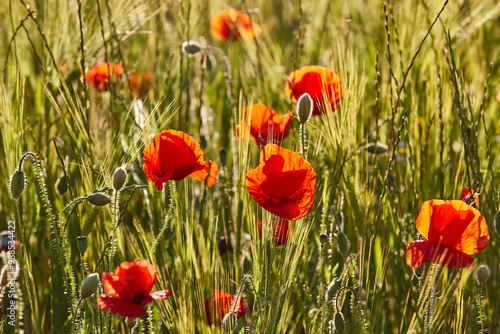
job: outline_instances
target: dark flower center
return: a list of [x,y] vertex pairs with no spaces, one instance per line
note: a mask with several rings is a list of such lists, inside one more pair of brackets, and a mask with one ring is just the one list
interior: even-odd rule
[[140,295],[136,295],[133,300],[134,303],[138,305],[140,305],[142,302],[144,298],[144,297]]

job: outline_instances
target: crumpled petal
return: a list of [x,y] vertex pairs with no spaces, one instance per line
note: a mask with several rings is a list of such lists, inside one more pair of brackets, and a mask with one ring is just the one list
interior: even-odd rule
[[129,301],[111,297],[104,295],[100,295],[98,298],[98,303],[99,307],[103,310],[109,310],[113,313],[122,316],[122,317],[135,318],[141,317],[147,314],[147,313],[141,306]]

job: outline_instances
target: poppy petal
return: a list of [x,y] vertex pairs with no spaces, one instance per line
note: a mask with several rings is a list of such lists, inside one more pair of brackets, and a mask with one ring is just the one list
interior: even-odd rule
[[210,165],[210,173],[207,182],[207,186],[210,187],[214,184],[215,184],[217,180],[218,168],[216,163],[214,162],[205,161],[198,164],[197,170],[190,174],[188,175],[204,183],[208,171],[209,163]]
[[148,313],[140,306],[132,302],[116,298],[111,297],[104,295],[100,295],[98,298],[98,303],[99,307],[103,310],[109,310],[113,313],[123,317],[134,318],[142,317]]
[[162,291],[157,291],[153,293],[151,293],[151,297],[156,300],[165,300],[172,296],[172,291],[170,290],[160,290]]
[[408,264],[415,268],[419,268],[424,264],[431,260],[435,263],[448,267],[454,267],[459,268],[470,267],[474,260],[467,254],[461,252],[451,247],[425,240],[417,240],[409,244],[406,249],[406,260]]

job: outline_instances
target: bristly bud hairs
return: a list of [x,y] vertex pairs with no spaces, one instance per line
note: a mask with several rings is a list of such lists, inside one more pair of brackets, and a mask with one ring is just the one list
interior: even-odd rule
[[204,50],[204,46],[200,43],[196,41],[190,40],[191,41],[187,41],[183,42],[182,47],[182,52],[187,55],[190,56],[194,56],[200,52]]
[[11,178],[10,183],[10,187],[11,195],[14,200],[18,200],[20,198],[25,187],[25,183],[26,181],[24,172],[20,169],[15,171]]
[[345,331],[345,323],[343,315],[341,312],[336,312],[334,316],[334,324],[336,333],[338,333],[343,334]]
[[300,96],[298,101],[297,104],[297,112],[298,118],[300,123],[305,124],[310,118],[312,114],[313,108],[314,107],[312,99],[308,93],[304,93],[304,94]]
[[481,284],[486,282],[488,279],[490,275],[490,270],[488,266],[486,265],[479,265],[476,271],[476,278],[478,282],[479,283]]
[[233,312],[229,312],[224,316],[222,324],[223,333],[226,334],[230,334],[234,333],[235,330],[237,325],[237,320],[236,316]]
[[350,242],[349,240],[343,232],[339,232],[338,236],[337,237],[337,246],[339,253],[343,255],[344,257],[348,255],[350,247]]
[[117,191],[121,190],[123,187],[126,181],[127,177],[127,173],[124,168],[120,167],[116,169],[113,175],[113,188]]

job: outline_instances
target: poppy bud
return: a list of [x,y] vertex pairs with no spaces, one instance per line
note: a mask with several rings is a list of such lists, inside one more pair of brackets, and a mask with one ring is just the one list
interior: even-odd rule
[[349,240],[343,232],[339,232],[338,236],[337,237],[337,246],[339,253],[340,253],[344,256],[347,256],[350,248],[350,242]]
[[93,295],[96,291],[99,285],[99,275],[96,273],[95,273],[88,275],[83,281],[81,287],[81,297],[82,299],[86,299]]
[[16,170],[12,176],[10,181],[10,185],[11,195],[14,200],[18,200],[20,198],[25,186],[25,175],[23,171],[21,170]]
[[341,287],[341,280],[337,279],[333,279],[330,283],[327,288],[326,295],[326,301],[328,302],[334,299],[336,294]]
[[121,190],[123,187],[126,181],[127,177],[127,172],[121,167],[120,167],[116,169],[113,175],[113,188],[117,191]]
[[233,333],[236,328],[237,323],[237,319],[235,314],[232,312],[230,312],[226,314],[223,319],[222,324],[223,333],[226,334]]
[[76,241],[77,247],[81,255],[84,255],[87,249],[88,245],[88,241],[86,236],[78,236],[76,239]]
[[488,266],[486,265],[479,265],[476,271],[476,278],[478,282],[479,283],[481,284],[486,282],[488,279],[490,274],[490,270]]
[[378,142],[377,144],[373,143],[369,143],[363,147],[360,148],[368,151],[369,153],[374,154],[382,154],[387,152],[388,150],[388,146],[385,144]]
[[424,266],[420,267],[417,267],[413,268],[413,272],[415,276],[419,279],[423,276],[424,272]]
[[227,150],[223,148],[219,151],[219,156],[222,166],[225,166],[227,161]]
[[65,176],[62,176],[58,178],[55,184],[55,187],[56,191],[59,196],[63,196],[67,191],[68,189],[68,185],[67,180]]
[[88,202],[96,206],[104,206],[110,203],[111,203],[111,198],[105,194],[101,193],[93,193],[89,195],[86,198]]
[[325,234],[320,234],[319,238],[321,243],[321,244],[325,244],[328,240],[328,236]]
[[8,275],[9,269],[8,265],[5,265],[2,269],[0,276],[0,286],[4,287],[5,286],[7,285],[8,281]]
[[303,93],[305,94],[301,95],[297,103],[297,110],[298,118],[300,123],[304,124],[308,121],[312,114],[313,108],[313,101],[311,97],[308,93]]
[[126,323],[129,328],[130,329],[134,329],[137,324],[137,318],[133,318],[127,317],[126,319]]
[[334,323],[336,332],[342,334],[345,332],[345,323],[343,315],[341,312],[336,312],[334,316]]
[[191,40],[182,43],[182,52],[187,55],[189,56],[193,56],[195,55],[204,49],[204,48],[200,43],[196,41]]
[[221,236],[219,240],[218,241],[218,245],[220,257],[221,256],[225,254],[229,251],[229,252],[233,252],[233,249],[229,238],[225,236]]
[[500,234],[500,211],[497,211],[495,215],[494,222],[494,226],[496,231],[499,236]]

